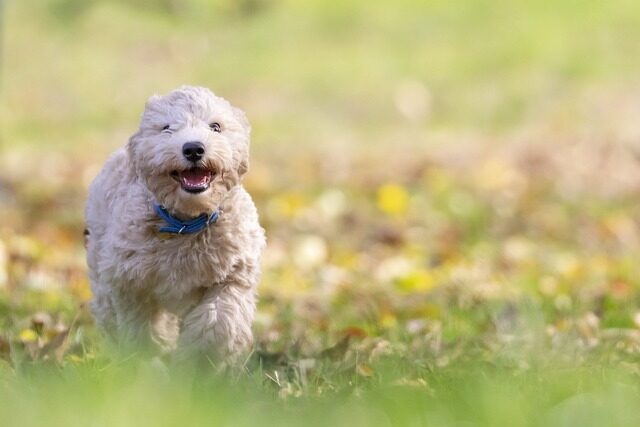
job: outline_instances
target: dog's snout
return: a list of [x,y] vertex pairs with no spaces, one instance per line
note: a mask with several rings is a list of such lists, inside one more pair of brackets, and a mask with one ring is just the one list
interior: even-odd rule
[[204,146],[201,142],[195,141],[191,141],[193,142],[188,142],[184,144],[182,148],[182,152],[185,158],[190,161],[195,162],[201,160],[205,152]]

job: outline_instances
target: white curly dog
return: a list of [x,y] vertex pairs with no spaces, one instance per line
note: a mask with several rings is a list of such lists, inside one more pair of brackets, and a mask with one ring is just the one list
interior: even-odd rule
[[256,289],[260,275],[260,262],[265,243],[265,236],[252,199],[242,185],[242,177],[248,171],[250,126],[243,112],[205,88],[184,86],[165,96],[152,96],[146,104],[139,129],[130,139],[127,145],[113,154],[90,186],[86,212],[87,257],[93,294],[92,311],[99,327],[118,347],[147,348],[175,351],[175,357],[191,357],[195,354],[218,360],[235,360],[253,344],[251,327],[255,309]]

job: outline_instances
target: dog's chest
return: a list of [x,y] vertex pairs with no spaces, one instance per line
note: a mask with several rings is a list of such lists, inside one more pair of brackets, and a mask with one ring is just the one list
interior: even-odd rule
[[156,276],[153,285],[153,292],[158,300],[169,303],[188,298],[195,292],[223,283],[232,270],[237,258],[225,240],[223,236],[216,236],[211,233],[203,233],[198,235],[187,235],[159,236],[156,242],[156,247],[154,256],[156,260]]

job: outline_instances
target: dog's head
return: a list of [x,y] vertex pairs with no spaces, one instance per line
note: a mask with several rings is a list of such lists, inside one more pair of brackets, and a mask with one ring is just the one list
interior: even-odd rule
[[222,98],[216,96],[207,88],[184,86],[165,96],[152,96],[146,104],[138,132],[130,138],[128,149],[135,172],[159,202],[170,211],[188,217],[193,217],[216,210],[227,192],[238,183],[248,169],[250,126],[243,112]]

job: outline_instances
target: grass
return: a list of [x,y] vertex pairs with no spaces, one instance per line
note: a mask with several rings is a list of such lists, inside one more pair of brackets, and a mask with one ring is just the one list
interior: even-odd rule
[[[11,377],[5,381],[0,409],[7,425],[109,425],[177,425],[181,424],[254,425],[258,419],[264,425],[429,425],[438,426],[461,425],[563,426],[634,425],[639,419],[637,385],[624,369],[599,367],[577,368],[571,364],[535,367],[515,370],[494,364],[473,362],[469,364],[433,369],[423,368],[426,381],[403,381],[403,369],[416,370],[415,364],[392,359],[386,369],[369,378],[350,376],[356,382],[313,397],[301,393],[285,394],[276,379],[266,385],[258,374],[240,379],[212,378],[193,381],[182,378],[169,379],[149,366],[133,368],[130,364],[115,365],[67,366],[62,371],[48,366],[21,373],[18,379]],[[337,372],[327,371],[334,380]],[[398,377],[392,382],[380,379]]]
[[[640,225],[637,110],[640,6],[633,1],[444,1],[344,2],[261,0],[206,2],[199,0],[92,1],[66,0],[5,2],[0,183],[0,417],[3,425],[292,425],[426,425],[621,426],[638,424],[640,325]],[[134,132],[145,99],[154,92],[165,92],[183,83],[207,85],[245,110],[253,125],[252,166],[245,183],[256,202],[269,239],[255,329],[256,347],[243,369],[217,377],[208,367],[195,375],[169,371],[142,357],[120,360],[105,350],[85,305],[90,298],[81,235],[86,187],[108,155]]]

